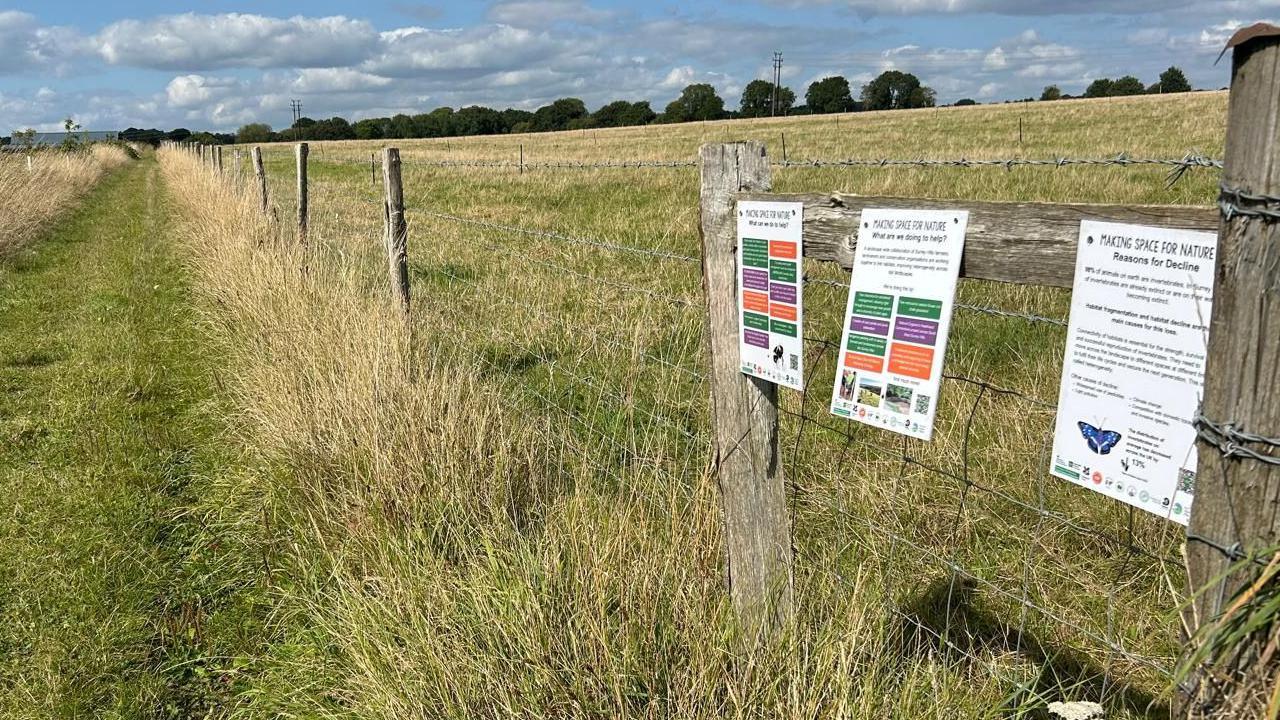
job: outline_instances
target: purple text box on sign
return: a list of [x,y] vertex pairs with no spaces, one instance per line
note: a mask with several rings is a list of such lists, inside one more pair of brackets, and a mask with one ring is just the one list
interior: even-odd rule
[[899,316],[896,321],[894,329],[894,339],[928,345],[935,345],[939,326],[937,322]]
[[749,289],[764,291],[769,291],[770,287],[769,278],[769,274],[767,270],[748,268],[743,268],[743,287]]
[[749,345],[767,349],[769,348],[769,335],[765,333],[750,329],[744,329],[744,342]]
[[869,319],[855,316],[851,318],[850,328],[852,331],[883,336],[888,336],[890,324],[887,320]]
[[782,283],[772,283],[769,289],[770,293],[770,300],[792,304],[796,304],[796,286]]

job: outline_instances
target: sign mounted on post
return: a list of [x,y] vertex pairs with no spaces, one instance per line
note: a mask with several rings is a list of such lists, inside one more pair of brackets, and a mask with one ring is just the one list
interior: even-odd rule
[[931,439],[944,358],[969,212],[965,211],[867,209],[862,211],[831,406],[833,414],[924,440]]
[[1211,233],[1087,221],[1081,223],[1066,349],[1055,429],[1051,474],[1185,525],[1189,523],[1197,461],[1193,420],[1201,400],[1214,279],[1217,238]]
[[738,216],[737,227],[740,367],[743,373],[803,391],[803,250],[802,235],[803,203],[740,201],[737,206]]

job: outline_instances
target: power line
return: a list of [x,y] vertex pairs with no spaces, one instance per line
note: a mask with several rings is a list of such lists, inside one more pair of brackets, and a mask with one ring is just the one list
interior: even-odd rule
[[302,109],[302,100],[291,99],[290,101],[293,123],[295,126],[301,117]]

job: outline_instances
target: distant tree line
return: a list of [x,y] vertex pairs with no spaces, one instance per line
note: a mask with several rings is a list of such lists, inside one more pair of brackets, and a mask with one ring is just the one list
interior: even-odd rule
[[[1192,87],[1181,69],[1175,66],[1171,66],[1161,74],[1156,82],[1145,86],[1140,79],[1130,74],[1117,79],[1099,78],[1092,81],[1087,87],[1081,97],[1092,98],[1130,96],[1149,94],[1183,93],[1192,91]],[[1071,98],[1072,96],[1063,93],[1057,85],[1050,85],[1045,88],[1039,100],[1048,101]]]
[[[276,132],[268,123],[246,123],[235,134],[130,128],[120,133],[120,139],[157,145],[164,140],[216,144],[319,140],[428,138],[578,130],[781,115],[804,115],[933,107],[936,103],[936,93],[913,74],[891,69],[861,87],[856,99],[849,79],[835,74],[810,83],[804,95],[804,104],[798,105],[795,90],[764,80],[753,80],[744,89],[737,109],[726,109],[725,102],[710,83],[690,84],[658,114],[647,101],[613,101],[591,112],[579,98],[561,98],[534,111],[468,106],[457,110],[444,106],[427,113],[363,119],[353,123],[341,117],[317,120],[303,116],[288,128]],[[1171,66],[1149,87],[1133,76],[1094,79],[1082,97],[1108,97],[1154,93],[1178,93],[1192,90],[1183,71]],[[1047,101],[1072,98],[1054,84],[1045,88],[1039,100]],[[956,107],[979,104],[969,97],[955,101]]]
[[795,106],[797,96],[792,89],[763,80],[754,80],[745,87],[737,109],[727,109],[725,102],[712,85],[703,83],[690,84],[658,114],[647,101],[613,101],[592,112],[579,98],[562,98],[533,111],[470,106],[455,110],[446,106],[427,113],[363,119],[352,123],[341,117],[319,120],[303,117],[284,130],[276,131],[264,123],[249,123],[235,132],[235,140],[242,143],[315,140],[427,138],[575,130],[784,115],[797,115],[927,107],[935,105],[935,93],[911,73],[888,71],[862,87],[859,101],[853,98],[849,81],[841,76],[827,77],[810,84],[805,94],[805,105]]

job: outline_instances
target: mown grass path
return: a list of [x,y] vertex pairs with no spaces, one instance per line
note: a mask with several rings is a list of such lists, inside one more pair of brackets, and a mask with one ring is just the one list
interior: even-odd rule
[[44,238],[16,257],[0,263],[0,717],[183,717],[218,693],[191,674],[205,631],[207,606],[191,579],[193,561],[205,541],[184,509],[192,478],[218,464],[218,454],[209,409],[214,400],[210,368],[187,298],[183,270],[172,251],[167,204],[155,160],[147,157],[106,178]]

